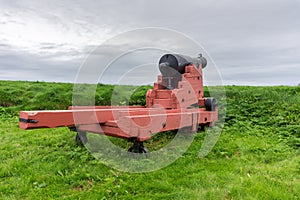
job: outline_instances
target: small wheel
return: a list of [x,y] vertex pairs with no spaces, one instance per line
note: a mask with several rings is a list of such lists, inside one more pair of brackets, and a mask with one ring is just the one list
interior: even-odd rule
[[200,125],[199,130],[205,132],[209,129],[209,123],[205,124]]
[[211,97],[210,98],[206,98],[205,101],[205,107],[207,111],[215,111],[215,109],[217,106],[217,102],[215,98]]
[[134,149],[133,146],[129,148],[128,151],[129,152],[137,153],[133,151],[135,150]]
[[143,146],[142,148],[141,146],[141,152],[139,153],[145,153],[146,157],[148,158],[150,156],[150,152],[147,147]]
[[87,137],[86,132],[80,131],[78,131],[75,138],[75,142],[79,145],[84,145],[86,144],[88,140]]
[[131,146],[128,150],[128,152],[137,153],[149,153],[149,151],[146,147],[142,147],[136,148],[132,146],[132,148]]
[[145,157],[149,157],[150,153],[150,152],[143,144],[143,142],[139,142],[135,140],[133,142],[133,146],[132,146],[128,149],[128,153],[129,152],[133,153],[138,154],[136,153],[143,154],[143,153],[147,156]]

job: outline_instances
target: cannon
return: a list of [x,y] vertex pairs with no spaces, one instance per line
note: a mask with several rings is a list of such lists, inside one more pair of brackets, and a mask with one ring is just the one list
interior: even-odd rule
[[197,58],[176,54],[164,54],[159,61],[159,68],[161,73],[154,84],[152,89],[148,90],[146,94],[146,106],[71,106],[66,110],[23,111],[20,112],[19,125],[20,129],[54,128],[59,127],[68,127],[72,130],[77,132],[76,137],[76,142],[85,144],[88,139],[86,135],[88,133],[103,134],[109,136],[126,139],[134,144],[127,151],[135,153],[144,153],[149,154],[149,150],[144,146],[143,142],[149,139],[158,132],[166,132],[183,128],[187,128],[192,132],[196,132],[199,128],[207,126],[214,126],[218,119],[218,106],[214,97],[204,97],[203,77],[202,70],[207,64],[207,60],[200,54]]
[[172,89],[178,87],[178,83],[182,78],[182,74],[185,73],[185,67],[189,65],[194,65],[198,70],[202,65],[202,69],[206,67],[207,64],[207,60],[200,54],[198,58],[192,58],[188,56],[176,54],[165,54],[160,58],[159,63],[159,69],[163,76],[166,81],[167,79],[167,87],[168,89]]

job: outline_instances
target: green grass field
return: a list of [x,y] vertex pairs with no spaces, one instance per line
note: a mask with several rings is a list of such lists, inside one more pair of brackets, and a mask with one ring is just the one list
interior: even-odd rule
[[[74,140],[75,133],[66,128],[29,130],[25,131],[18,128],[18,111],[23,110],[48,109],[65,109],[72,104],[72,84],[35,82],[22,82],[0,81],[0,199],[173,199],[300,199],[300,86],[294,87],[281,86],[265,87],[226,86],[227,116],[221,136],[212,151],[204,158],[199,158],[198,153],[205,136],[205,132],[199,132],[196,136],[194,141],[186,153],[169,166],[155,172],[134,174],[117,171],[106,166],[96,159],[83,147],[77,146]],[[95,103],[104,105],[110,103],[109,99],[115,86],[98,84]],[[137,88],[131,99],[117,99],[115,103],[144,104],[144,95],[149,86]],[[161,134],[146,144],[150,149],[154,149],[170,140],[170,136],[166,134]]]

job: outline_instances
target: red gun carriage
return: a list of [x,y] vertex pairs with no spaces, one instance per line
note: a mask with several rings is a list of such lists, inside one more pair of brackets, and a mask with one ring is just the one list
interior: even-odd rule
[[177,54],[164,54],[159,61],[159,68],[161,73],[154,85],[153,89],[148,90],[146,94],[146,106],[70,106],[68,110],[20,111],[19,128],[26,129],[66,127],[77,131],[76,142],[87,143],[86,133],[89,132],[99,134],[104,134],[110,136],[127,139],[134,143],[128,151],[136,153],[149,153],[148,149],[142,143],[149,139],[156,133],[179,129],[188,127],[193,133],[200,127],[213,126],[218,119],[218,107],[215,99],[211,97],[207,98],[204,97],[203,77],[202,70],[207,64],[206,60],[201,54],[198,58],[193,58]]

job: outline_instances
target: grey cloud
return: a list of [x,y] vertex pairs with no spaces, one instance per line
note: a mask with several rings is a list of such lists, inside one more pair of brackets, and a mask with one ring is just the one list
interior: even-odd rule
[[1,62],[0,69],[0,75],[1,79],[16,80],[29,80],[34,81],[38,80],[43,81],[72,82],[79,66],[81,61],[77,60],[64,62],[62,61],[54,61],[50,58],[51,62],[45,57],[32,54],[24,52],[6,51],[0,50],[0,58]]
[[[219,1],[215,0],[199,1],[188,0],[184,1],[150,1],[146,0],[132,1],[53,1],[46,3],[42,1],[19,2],[15,1],[0,1],[1,8],[5,8],[5,15],[10,21],[1,21],[1,23],[21,23],[13,17],[12,12],[17,15],[21,13],[31,16],[43,19],[47,22],[56,24],[59,29],[66,32],[71,32],[84,40],[91,38],[102,37],[100,33],[105,30],[108,35],[112,37],[122,32],[137,28],[153,26],[173,29],[187,35],[202,44],[220,70],[225,84],[243,84],[247,83],[255,85],[268,84],[274,85],[279,84],[285,84],[294,85],[300,83],[300,56],[300,22],[299,1],[289,0],[285,1],[277,0],[249,0],[243,1],[229,0]],[[132,45],[132,49],[142,41],[136,38],[131,41],[118,41],[119,43],[108,45],[100,51],[90,52],[102,42],[94,40],[94,45],[88,44],[73,49],[72,44],[62,43],[43,43],[39,44],[40,55],[36,55],[32,52],[15,49],[6,54],[3,49],[16,48],[4,46],[8,43],[1,42],[0,70],[5,68],[6,72],[16,70],[22,75],[22,69],[28,71],[40,68],[32,72],[38,80],[42,76],[45,80],[73,81],[78,68],[88,54],[94,56],[95,62],[100,62],[124,47],[122,45]],[[107,71],[105,82],[113,82],[131,67],[137,66],[147,63],[155,63],[164,52],[144,53],[142,54],[133,53],[113,64],[114,67]],[[177,41],[159,40],[152,41],[154,46],[161,42],[174,49]],[[205,74],[210,78],[209,67],[205,70]],[[156,79],[156,68],[151,75]],[[192,45],[190,55],[195,55]],[[60,57],[70,57],[62,62]],[[2,73],[0,79],[8,79]],[[14,79],[12,72],[10,79]],[[1,40],[1,28],[0,30],[0,42]]]

